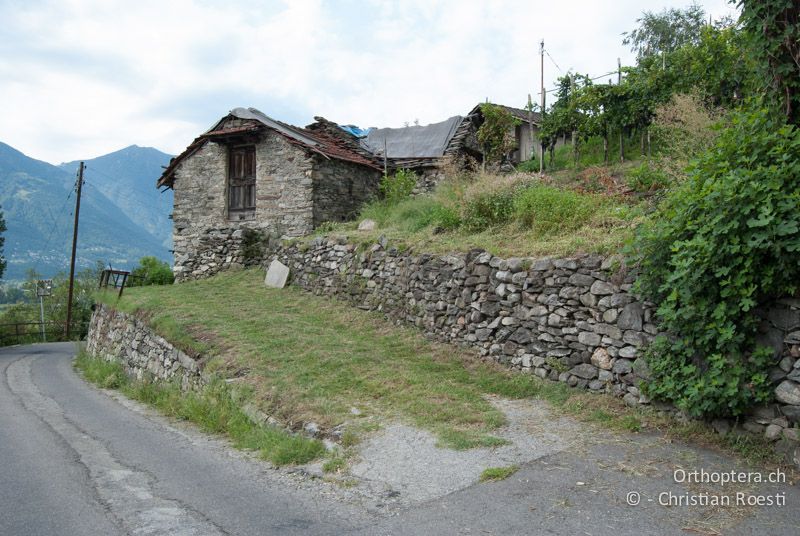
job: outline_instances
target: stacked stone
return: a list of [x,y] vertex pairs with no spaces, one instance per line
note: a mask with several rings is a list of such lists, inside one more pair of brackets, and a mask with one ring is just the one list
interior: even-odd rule
[[767,308],[761,308],[756,312],[761,318],[758,340],[759,345],[773,348],[777,363],[770,371],[769,378],[775,385],[775,404],[756,408],[741,425],[743,429],[752,433],[763,434],[768,440],[776,442],[776,448],[786,454],[800,466],[800,450],[797,445],[800,440],[800,299],[794,298],[777,299]]
[[173,271],[176,282],[205,278],[224,270],[244,267],[245,260],[242,253],[242,244],[243,228],[218,228],[208,229],[201,233],[179,235],[175,235],[175,257]]
[[501,259],[479,249],[462,256],[409,255],[379,243],[362,253],[344,239],[332,240],[318,237],[308,245],[296,244],[279,248],[268,260],[277,259],[292,268],[293,282],[317,294],[338,295],[362,308],[383,311],[389,318],[416,326],[437,339],[477,347],[481,354],[508,366],[575,386],[599,391],[609,390],[633,403],[647,402],[635,385],[639,379],[647,379],[648,373],[643,360],[638,360],[640,349],[651,341],[657,330],[652,322],[653,304],[640,302],[630,293],[632,277],[613,282],[610,269],[615,260],[591,256],[562,259]]
[[180,380],[184,389],[196,387],[202,383],[201,368],[198,362],[156,334],[144,323],[133,316],[112,309],[104,305],[98,304],[92,316],[87,337],[87,351],[92,355],[100,357],[108,361],[120,361],[126,372],[140,380],[146,377],[165,381]]
[[[654,304],[640,300],[631,292],[634,275],[613,269],[620,263],[617,257],[584,256],[561,259],[500,258],[478,249],[463,255],[415,255],[388,247],[385,238],[361,251],[342,237],[331,239],[320,236],[309,243],[295,243],[274,248],[265,263],[276,258],[291,268],[292,282],[318,295],[337,296],[363,309],[380,311],[395,322],[414,325],[435,339],[477,348],[480,354],[509,367],[575,387],[608,392],[623,398],[628,406],[651,403],[639,390],[638,383],[651,377],[645,360],[641,358],[642,349],[659,333],[653,320]],[[797,445],[800,413],[800,300],[779,300],[774,307],[764,310],[761,343],[773,346],[780,361],[769,377],[777,385],[775,394],[778,405],[756,409],[738,425],[729,421],[715,424],[718,429],[761,434],[779,442],[778,448],[800,464],[800,450]],[[658,410],[676,411],[671,405],[656,404]]]

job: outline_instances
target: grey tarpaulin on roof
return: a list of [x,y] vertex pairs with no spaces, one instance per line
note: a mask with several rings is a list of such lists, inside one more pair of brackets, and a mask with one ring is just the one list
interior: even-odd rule
[[[317,141],[303,134],[290,126],[272,119],[262,112],[254,108],[247,108],[237,107],[229,112],[232,116],[242,119],[255,120],[279,132],[308,146],[313,147],[319,145]],[[224,119],[214,125],[210,130],[215,130]]]
[[383,155],[385,145],[388,158],[422,158],[441,157],[462,120],[462,116],[454,116],[444,121],[424,126],[412,126],[401,128],[383,128],[370,130],[366,138],[362,140],[362,144],[373,153]]

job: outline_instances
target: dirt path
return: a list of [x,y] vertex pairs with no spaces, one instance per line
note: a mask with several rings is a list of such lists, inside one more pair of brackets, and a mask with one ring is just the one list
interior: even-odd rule
[[[389,533],[413,534],[441,529],[444,521],[449,533],[488,534],[777,534],[795,535],[800,533],[800,494],[792,473],[772,473],[762,468],[749,468],[711,451],[669,441],[655,434],[611,432],[552,413],[545,402],[526,400],[513,401],[496,398],[491,401],[507,415],[508,425],[495,434],[511,442],[499,448],[459,451],[437,448],[434,435],[398,423],[386,426],[362,444],[345,478],[350,494],[359,494],[373,506],[395,514],[400,518],[388,524]],[[520,470],[503,482],[479,483],[480,474],[486,468],[518,465]],[[736,479],[750,478],[751,482],[712,482],[718,478],[730,478],[732,470]],[[309,472],[319,475],[320,466],[309,466]],[[762,506],[747,504],[754,501],[762,501]],[[778,482],[765,482],[772,477]]]

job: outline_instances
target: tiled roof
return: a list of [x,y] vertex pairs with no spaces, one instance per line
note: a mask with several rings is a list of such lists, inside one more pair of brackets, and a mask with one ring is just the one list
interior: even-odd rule
[[[381,169],[376,163],[348,148],[344,142],[323,132],[308,130],[274,120],[254,108],[236,108],[220,120],[209,130],[197,138],[179,155],[173,158],[157,182],[157,187],[172,187],[175,171],[181,162],[196,152],[212,139],[260,132],[266,129],[273,130],[285,138],[289,143],[328,158],[346,161],[369,167],[377,170]],[[244,120],[244,124],[236,127],[220,128],[227,120],[233,118]]]

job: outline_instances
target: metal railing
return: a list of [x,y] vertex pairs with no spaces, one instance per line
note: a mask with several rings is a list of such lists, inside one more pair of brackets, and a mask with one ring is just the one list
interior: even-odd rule
[[[65,322],[17,322],[15,323],[4,323],[0,324],[0,346],[6,346],[18,344],[30,344],[42,342],[55,342],[68,340],[66,338]],[[72,322],[70,340],[79,340],[85,337],[88,330],[88,322]]]

